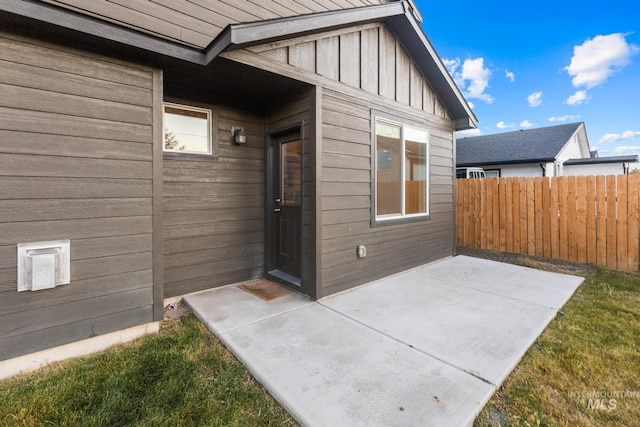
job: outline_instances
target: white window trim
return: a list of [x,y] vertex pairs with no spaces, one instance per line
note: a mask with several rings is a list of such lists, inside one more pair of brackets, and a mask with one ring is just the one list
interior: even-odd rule
[[[213,118],[212,109],[204,108],[188,105],[169,102],[163,102],[162,119],[163,138],[162,147],[164,153],[170,153],[194,155],[207,156],[214,156],[213,147],[213,140],[212,136]],[[179,150],[171,150],[165,149],[164,139],[165,125],[165,107],[169,107],[207,114],[207,152],[201,151]]]
[[[374,181],[374,187],[373,189],[376,199],[374,206],[375,222],[381,222],[417,218],[424,218],[430,216],[430,160],[431,132],[424,126],[392,120],[381,116],[374,116],[374,125],[373,140],[374,148],[372,152],[376,153],[374,159],[374,169],[373,173]],[[380,122],[389,124],[401,127],[401,167],[403,179],[401,181],[401,214],[378,215],[377,208],[377,190],[378,186],[377,179],[378,166],[377,153],[377,123]],[[406,206],[405,192],[406,176],[406,169],[405,171],[406,160],[405,129],[407,126],[427,133],[425,174],[427,181],[425,188],[426,206],[426,213],[405,214]]]

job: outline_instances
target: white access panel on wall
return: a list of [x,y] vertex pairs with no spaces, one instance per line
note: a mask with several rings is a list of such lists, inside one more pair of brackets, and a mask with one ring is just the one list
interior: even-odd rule
[[17,245],[17,258],[18,262],[17,271],[17,291],[33,291],[53,288],[57,286],[70,283],[70,240],[60,240],[58,241],[35,242],[29,243],[21,243]]

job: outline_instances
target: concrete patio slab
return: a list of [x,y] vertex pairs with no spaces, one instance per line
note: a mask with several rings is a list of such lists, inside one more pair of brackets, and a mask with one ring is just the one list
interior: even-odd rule
[[555,310],[541,305],[528,303],[521,300],[463,287],[456,287],[441,279],[427,278],[414,272],[407,272],[335,297],[324,299],[319,303],[383,334],[392,336],[405,344],[480,378],[498,387],[517,364],[522,356],[556,314]]
[[223,333],[222,338],[231,351],[241,356],[244,363],[256,377],[303,426],[410,426],[414,425],[453,426],[466,426],[474,420],[475,413],[468,408],[479,410],[490,397],[494,390],[492,386],[433,358],[426,356],[395,340],[380,334],[318,304],[314,304]]
[[448,260],[419,268],[414,271],[418,274],[432,278],[446,280],[447,283],[513,298],[527,302],[557,309],[563,306],[576,288],[585,279],[581,277],[544,271],[531,268],[471,257],[465,256],[457,256]]
[[409,425],[453,427],[470,425],[491,395],[584,279],[576,277],[550,273],[468,257],[457,257],[402,273],[316,302],[295,294],[267,302],[232,285],[186,296],[184,301],[231,350],[300,423],[310,426],[378,426]]
[[220,288],[192,294],[185,298],[185,302],[195,314],[204,313],[201,318],[210,330],[216,333],[220,333],[286,312],[290,310],[314,303],[307,298],[298,294],[293,293],[269,302],[268,303],[262,299],[243,290],[236,286],[228,286]]

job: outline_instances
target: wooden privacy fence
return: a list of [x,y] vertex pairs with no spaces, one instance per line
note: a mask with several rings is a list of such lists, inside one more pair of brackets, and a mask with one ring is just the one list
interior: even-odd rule
[[457,179],[456,209],[457,245],[467,247],[519,253],[601,265],[628,271],[639,271],[640,245],[639,224],[640,196],[640,174],[613,176],[600,176],[513,178]]

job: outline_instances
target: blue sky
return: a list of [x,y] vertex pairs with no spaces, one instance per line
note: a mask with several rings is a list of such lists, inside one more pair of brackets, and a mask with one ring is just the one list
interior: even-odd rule
[[422,27],[480,120],[477,130],[466,132],[466,136],[495,133],[574,122],[584,121],[591,147],[598,150],[601,156],[640,154],[640,4],[627,0],[612,0],[605,2],[581,1],[562,1],[510,2],[495,0],[482,2],[463,0],[452,2],[415,0],[424,19]]

